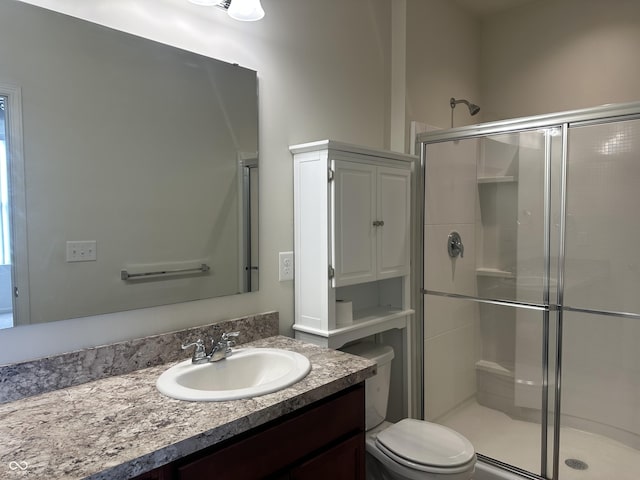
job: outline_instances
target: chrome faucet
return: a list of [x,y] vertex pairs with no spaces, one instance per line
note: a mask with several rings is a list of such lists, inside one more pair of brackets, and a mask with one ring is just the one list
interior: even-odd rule
[[195,347],[192,358],[192,364],[200,364],[210,362],[216,362],[226,358],[232,354],[232,348],[235,344],[235,341],[231,339],[239,336],[239,332],[229,332],[227,333],[223,333],[219,341],[212,340],[212,350],[207,354],[204,342],[200,339],[190,344],[182,345],[183,350],[191,347]]

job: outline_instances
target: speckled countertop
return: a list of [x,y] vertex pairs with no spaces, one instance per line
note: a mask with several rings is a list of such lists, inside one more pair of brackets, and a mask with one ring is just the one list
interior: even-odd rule
[[375,366],[371,361],[304,343],[284,336],[276,336],[251,342],[242,346],[283,348],[299,352],[310,359],[313,369],[303,380],[284,390],[255,398],[225,402],[188,402],[171,399],[158,392],[154,384],[161,373],[176,362],[156,366],[30,397],[0,405],[0,479],[127,479],[168,463],[255,427],[365,380],[373,374]]

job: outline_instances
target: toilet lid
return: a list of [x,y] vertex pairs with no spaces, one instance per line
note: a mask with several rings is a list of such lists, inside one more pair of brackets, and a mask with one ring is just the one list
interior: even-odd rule
[[379,433],[376,440],[382,448],[397,456],[400,461],[404,460],[414,464],[444,468],[451,468],[463,466],[474,459],[475,453],[473,446],[466,438],[453,430],[437,424],[413,419],[404,419]]

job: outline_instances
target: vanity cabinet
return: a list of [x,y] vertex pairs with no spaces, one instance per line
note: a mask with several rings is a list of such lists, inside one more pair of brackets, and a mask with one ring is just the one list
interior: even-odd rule
[[135,480],[201,480],[205,479],[228,480],[249,480],[266,478],[300,480],[332,479],[364,480],[365,437],[364,384],[359,384],[241,435],[136,478]]
[[287,478],[291,480],[345,480],[364,479],[364,457],[365,453],[364,438],[364,434],[353,436],[291,470],[290,474]]
[[[295,316],[294,329],[296,338],[323,346],[338,348],[351,341],[393,329],[405,329],[413,312],[410,308],[410,298],[412,181],[417,157],[326,140],[290,147],[294,161],[294,246]],[[346,319],[335,305],[341,302],[349,311]]]
[[154,470],[138,476],[133,479],[135,480],[172,480],[171,472],[169,467],[162,467]]

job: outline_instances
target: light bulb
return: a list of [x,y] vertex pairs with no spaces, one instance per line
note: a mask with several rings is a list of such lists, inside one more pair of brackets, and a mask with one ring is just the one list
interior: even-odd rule
[[261,5],[260,0],[232,0],[231,4],[228,10],[228,15],[235,20],[244,21],[257,21],[264,17],[265,13]]

